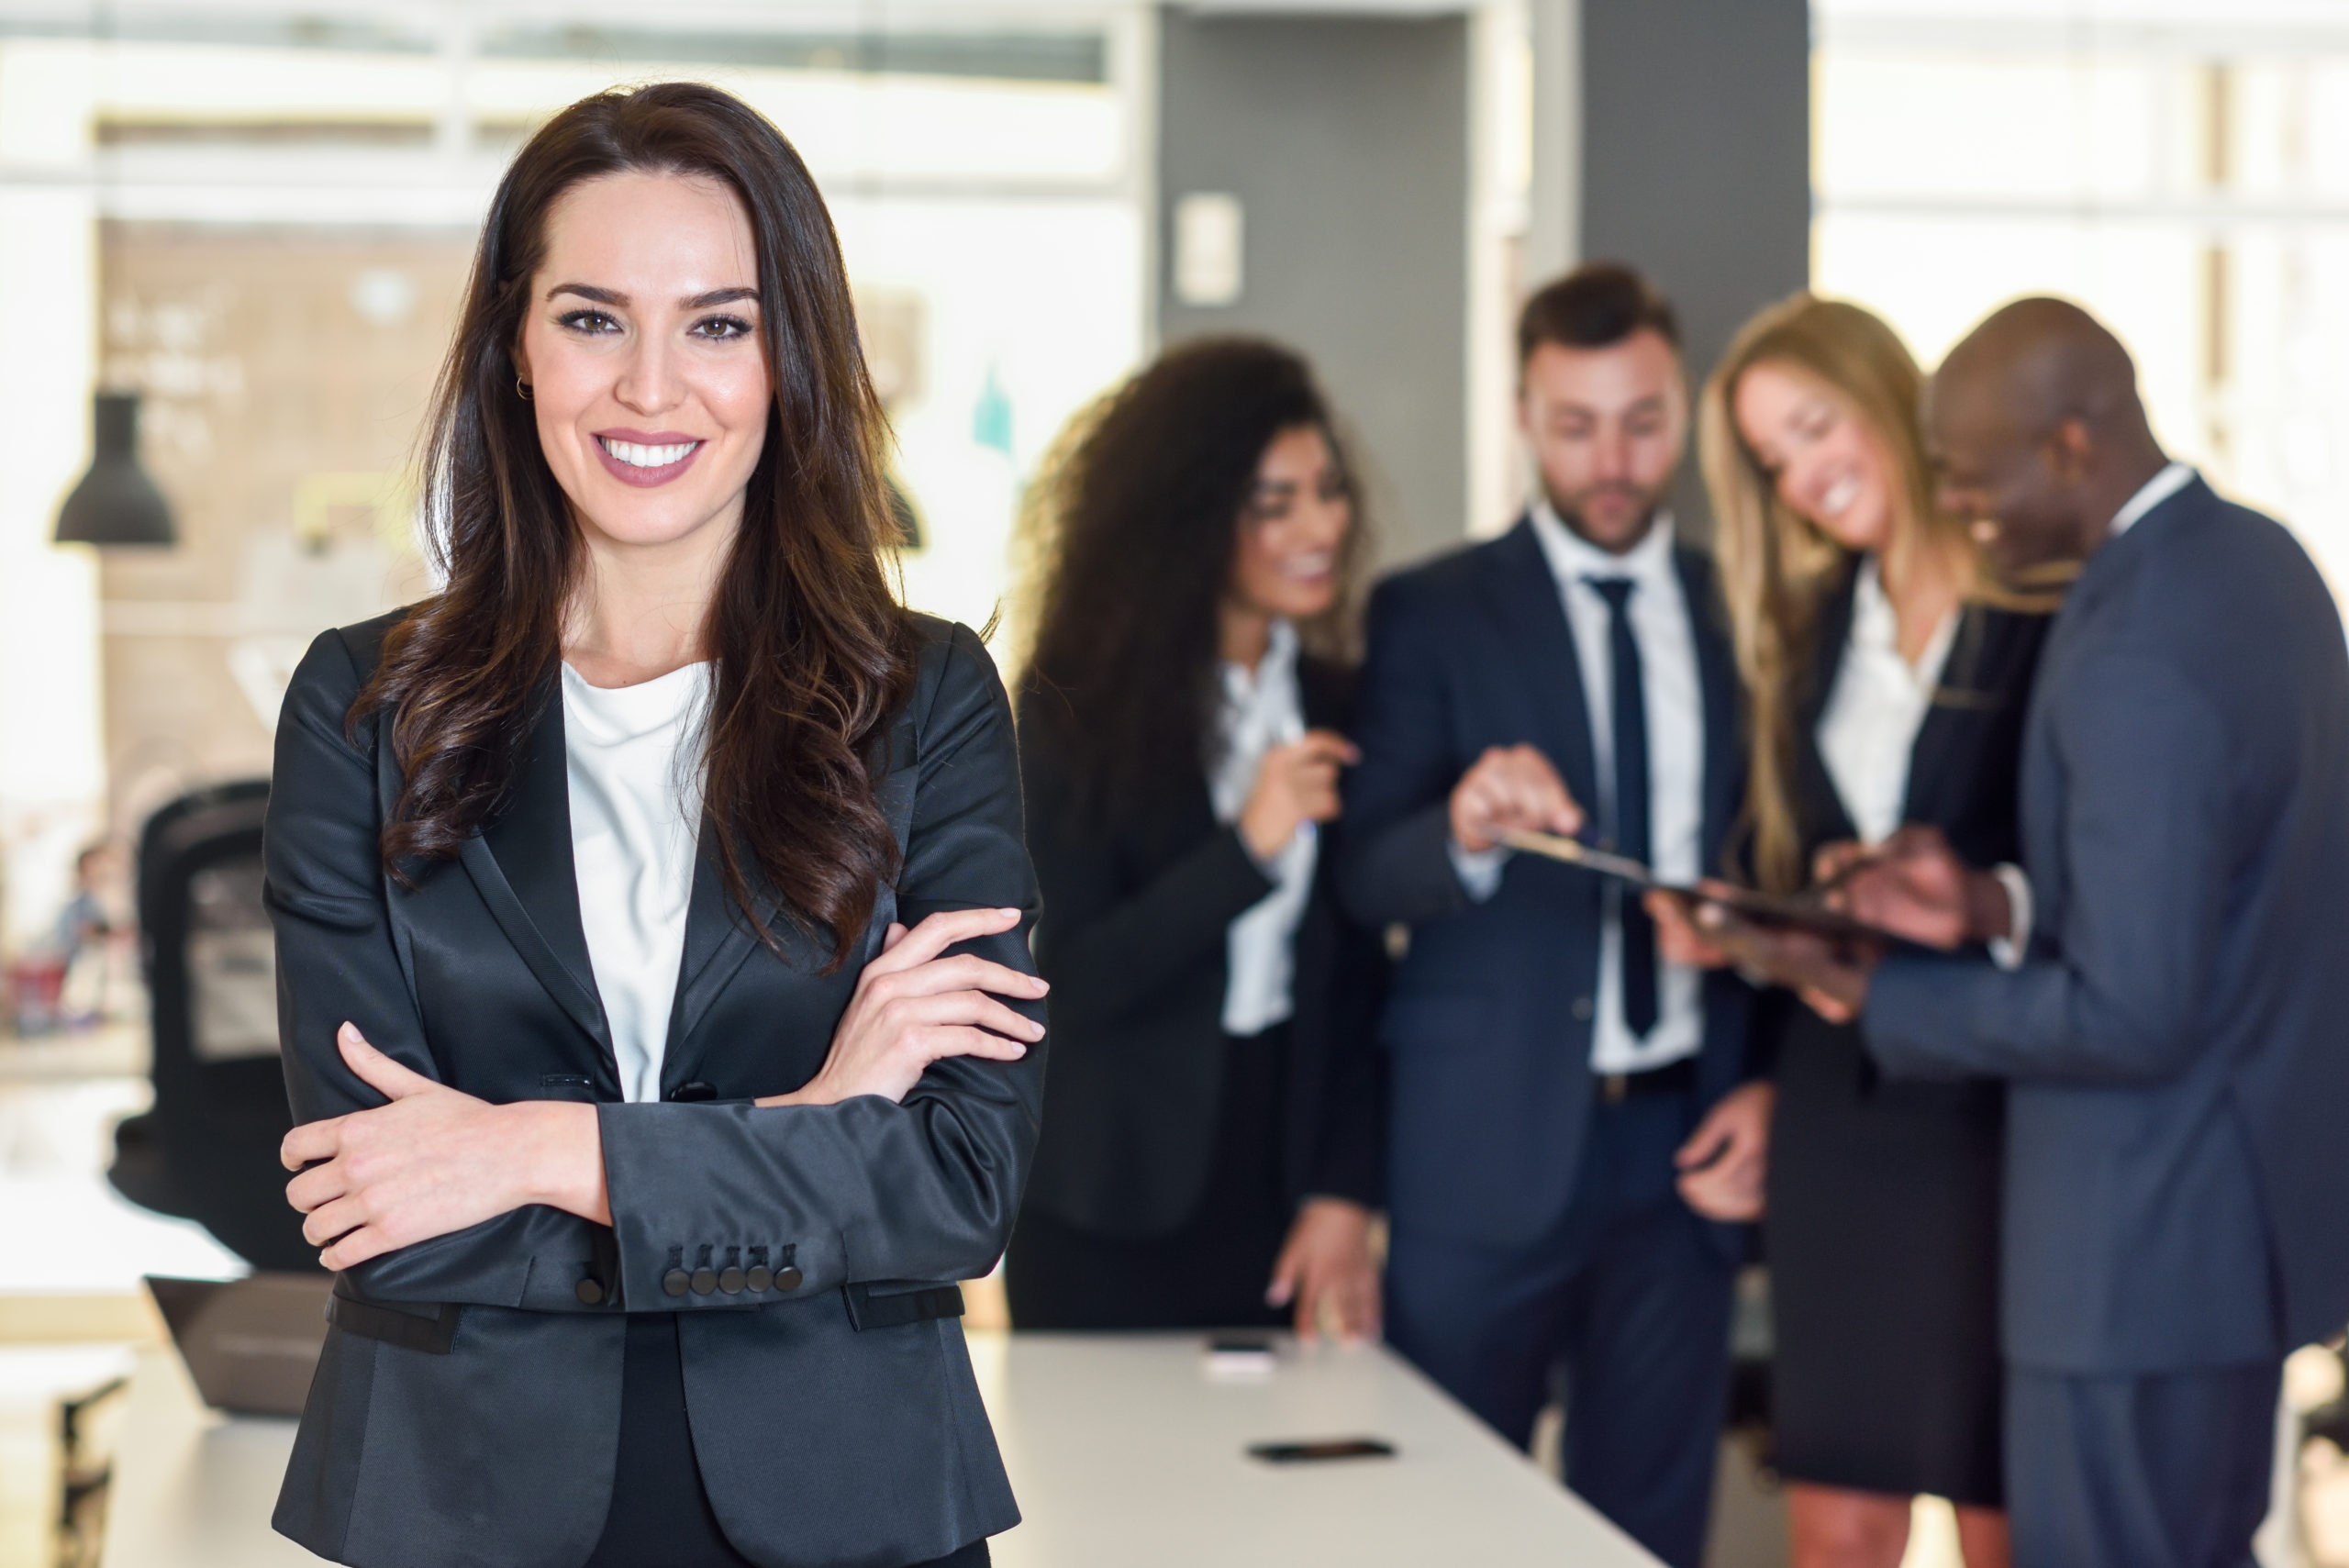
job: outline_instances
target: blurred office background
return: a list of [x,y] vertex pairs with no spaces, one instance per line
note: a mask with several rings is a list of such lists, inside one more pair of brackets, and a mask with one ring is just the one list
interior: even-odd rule
[[[2106,316],[2137,351],[2161,438],[2227,489],[2287,518],[2337,580],[2349,563],[2349,7],[2319,0],[1237,0],[1164,6],[1121,0],[683,0],[651,7],[593,0],[0,0],[0,956],[17,983],[0,1036],[0,1334],[101,1338],[125,1329],[138,1273],[240,1266],[196,1225],[143,1216],[101,1184],[113,1119],[146,1103],[145,1006],[128,936],[65,1004],[31,997],[84,845],[121,846],[90,873],[127,918],[130,847],[155,808],[198,787],[266,774],[278,693],[310,636],[429,591],[406,469],[486,197],[506,158],[552,109],[605,84],[681,74],[719,82],[763,107],[793,138],[833,204],[911,508],[905,590],[916,606],[980,625],[1009,594],[1020,488],[1067,417],[1165,340],[1230,328],[1283,336],[1312,356],[1357,437],[1386,561],[1396,563],[1507,526],[1520,497],[1508,328],[1525,288],[1581,257],[1613,255],[1650,269],[1682,303],[1698,373],[1744,315],[1805,284],[1877,306],[1928,364],[1987,308],[2020,292],[2068,293]],[[141,453],[175,517],[170,548],[52,545],[60,501],[90,463],[95,392],[139,394]],[[1706,527],[1692,484],[1683,526]]]

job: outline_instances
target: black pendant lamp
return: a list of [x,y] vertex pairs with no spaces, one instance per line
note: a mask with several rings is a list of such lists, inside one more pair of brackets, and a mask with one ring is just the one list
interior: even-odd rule
[[94,459],[89,470],[70,494],[59,513],[55,542],[113,546],[170,547],[176,543],[176,532],[169,505],[139,462],[137,450],[137,420],[139,400],[138,394],[99,392],[94,399]]

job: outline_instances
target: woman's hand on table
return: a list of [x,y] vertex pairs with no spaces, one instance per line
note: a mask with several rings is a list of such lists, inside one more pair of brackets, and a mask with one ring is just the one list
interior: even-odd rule
[[1341,1341],[1352,1343],[1377,1339],[1380,1329],[1381,1307],[1379,1273],[1370,1248],[1371,1213],[1360,1204],[1336,1197],[1309,1197],[1299,1209],[1277,1260],[1266,1295],[1267,1305],[1276,1307],[1294,1306],[1296,1332],[1305,1341],[1317,1339],[1326,1312]]
[[497,1106],[451,1088],[400,1064],[373,1048],[353,1024],[344,1023],[336,1040],[344,1062],[360,1079],[387,1096],[387,1105],[295,1128],[282,1141],[281,1161],[296,1174],[287,1185],[288,1202],[307,1217],[302,1230],[328,1270],[341,1271],[385,1252],[471,1227],[531,1203],[548,1204],[599,1223],[610,1223],[595,1106],[570,1102],[528,1101]]
[[1040,1001],[1050,988],[1043,979],[972,954],[944,955],[953,944],[1016,929],[1022,913],[1013,908],[984,908],[934,913],[911,929],[892,922],[882,952],[866,964],[834,1034],[827,1059],[814,1078],[796,1091],[757,1100],[761,1106],[831,1104],[865,1094],[902,1102],[933,1061],[964,1055],[1002,1062],[1019,1061],[1046,1029],[996,998]]

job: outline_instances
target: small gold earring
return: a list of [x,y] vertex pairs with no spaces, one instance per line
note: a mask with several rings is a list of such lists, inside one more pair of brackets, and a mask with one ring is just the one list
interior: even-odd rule
[[518,373],[515,383],[518,395],[524,402],[532,400],[532,391],[531,386],[521,379]]

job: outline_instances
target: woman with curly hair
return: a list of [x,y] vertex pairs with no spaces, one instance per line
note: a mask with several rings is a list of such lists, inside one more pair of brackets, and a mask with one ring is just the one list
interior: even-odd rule
[[1383,1078],[1370,1038],[1381,959],[1374,938],[1342,920],[1326,886],[1346,763],[1349,671],[1340,662],[1353,570],[1364,546],[1353,486],[1326,405],[1303,361],[1266,341],[1214,339],[1173,349],[1096,407],[1042,482],[1034,652],[1019,693],[1020,750],[1032,851],[1045,903],[1035,951],[1053,991],[1054,1060],[1038,1160],[1006,1266],[1012,1315],[1020,1328],[1141,1328],[1294,1323],[1309,1335],[1325,1320],[1348,1338],[1375,1333],[1379,1294],[1368,1232],[1379,1189]]

